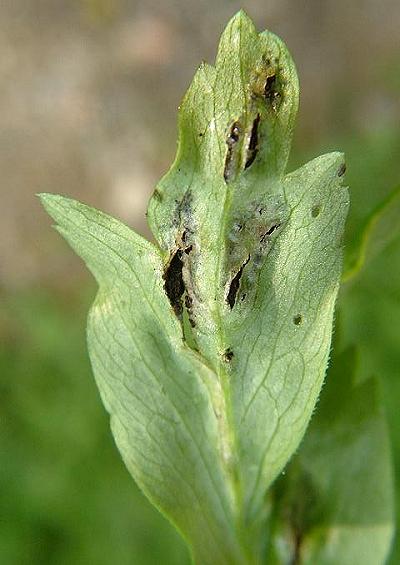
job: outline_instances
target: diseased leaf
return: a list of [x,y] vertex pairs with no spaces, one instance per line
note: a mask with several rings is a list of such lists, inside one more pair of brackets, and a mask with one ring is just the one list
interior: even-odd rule
[[330,346],[334,305],[340,280],[343,228],[348,206],[348,192],[341,184],[344,162],[340,152],[322,156],[287,176],[285,172],[298,102],[298,83],[293,63],[283,43],[270,32],[258,34],[249,18],[241,11],[229,23],[221,40],[215,67],[201,65],[180,108],[178,154],[170,171],[159,183],[150,202],[148,220],[160,248],[156,248],[116,221],[79,203],[58,196],[42,195],[43,203],[65,237],[92,270],[100,288],[88,322],[88,344],[95,376],[106,408],[110,412],[114,437],[130,472],[153,503],[173,521],[191,545],[196,562],[204,564],[253,563],[260,559],[266,514],[265,493],[297,447],[311,415],[323,381]]
[[357,277],[365,265],[388,246],[392,242],[400,236],[400,186],[394,189],[371,213],[366,219],[360,228],[353,240],[346,248],[344,267],[344,271],[342,277],[342,282],[347,282]]
[[334,359],[321,399],[298,453],[290,464],[285,474],[275,486],[275,522],[271,538],[274,551],[270,555],[269,563],[289,563],[307,565],[353,565],[358,562],[367,565],[380,565],[384,563],[389,553],[394,530],[393,489],[389,438],[381,403],[377,379],[371,378],[362,382],[355,382],[355,349],[349,349]]

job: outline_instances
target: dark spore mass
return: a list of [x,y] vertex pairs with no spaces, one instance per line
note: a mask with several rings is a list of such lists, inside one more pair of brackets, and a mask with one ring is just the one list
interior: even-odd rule
[[266,233],[267,236],[271,235],[275,230],[279,228],[281,224],[280,223],[276,223],[271,226]]
[[236,300],[237,293],[239,289],[240,283],[244,268],[250,259],[250,255],[240,268],[236,275],[233,278],[230,284],[228,294],[226,300],[230,307],[232,309],[235,304]]
[[247,157],[245,165],[245,169],[251,166],[255,159],[258,152],[258,129],[260,121],[260,114],[257,114],[257,117],[254,119],[250,136],[250,138],[247,150]]
[[281,225],[281,223],[275,223],[261,236],[260,241],[260,243],[263,243],[266,239],[266,238],[274,233]]
[[301,314],[296,314],[293,319],[293,323],[297,326],[298,326],[302,323],[303,319]]
[[182,274],[183,264],[182,257],[183,251],[179,248],[172,257],[164,273],[163,277],[165,281],[164,286],[165,291],[176,315],[181,317],[182,311],[182,297],[185,291],[185,287]]
[[272,102],[276,96],[277,95],[276,84],[276,74],[274,74],[267,77],[266,80],[264,88],[264,95],[266,99]]
[[234,356],[234,353],[231,348],[227,348],[224,353],[224,357],[225,361],[230,362]]

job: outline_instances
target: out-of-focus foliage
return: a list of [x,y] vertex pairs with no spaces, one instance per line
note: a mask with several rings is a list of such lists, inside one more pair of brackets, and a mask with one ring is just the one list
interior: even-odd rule
[[352,565],[358,563],[373,565],[384,563],[388,555],[393,535],[393,496],[390,445],[378,380],[373,378],[357,382],[355,378],[356,370],[356,349],[351,347],[339,354],[334,349],[329,377],[322,392],[318,408],[299,450],[287,467],[285,474],[276,484],[273,490],[273,513],[270,544],[272,556],[268,563],[299,563],[303,565],[324,564]]

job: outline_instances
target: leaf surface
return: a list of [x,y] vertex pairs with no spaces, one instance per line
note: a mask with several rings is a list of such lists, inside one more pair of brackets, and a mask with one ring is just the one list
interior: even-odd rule
[[148,220],[159,247],[155,247],[112,218],[79,203],[58,196],[42,195],[44,205],[70,244],[85,261],[99,283],[99,292],[89,317],[88,342],[94,372],[106,408],[110,412],[114,436],[128,468],[149,498],[170,518],[188,540],[198,563],[254,563],[260,558],[262,533],[266,518],[265,493],[297,447],[310,418],[324,378],[331,339],[333,312],[341,271],[343,229],[348,206],[348,190],[342,186],[343,154],[334,153],[320,157],[287,176],[285,172],[298,102],[298,84],[294,65],[283,43],[270,32],[258,34],[249,18],[241,11],[229,23],[222,36],[215,67],[201,65],[180,108],[178,154],[171,169],[158,185],[149,206]]

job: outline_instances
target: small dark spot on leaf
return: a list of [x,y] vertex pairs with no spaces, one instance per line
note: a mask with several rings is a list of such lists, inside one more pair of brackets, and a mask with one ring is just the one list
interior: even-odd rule
[[223,355],[226,362],[230,362],[234,356],[234,354],[231,348],[227,348],[224,353],[224,355]]
[[346,165],[347,164],[343,163],[338,170],[337,174],[339,178],[345,174],[346,170]]
[[156,188],[153,193],[154,198],[159,201],[161,202],[163,198],[163,195],[158,188]]
[[321,211],[321,207],[320,205],[316,205],[312,208],[311,213],[312,217],[314,218],[318,217]]
[[244,301],[247,295],[248,294],[244,293],[241,295],[241,299],[239,300]]
[[302,323],[303,319],[302,315],[300,314],[296,314],[293,319],[293,323],[297,326],[298,326]]
[[198,137],[203,137],[204,134],[202,133],[197,134],[200,136]]

